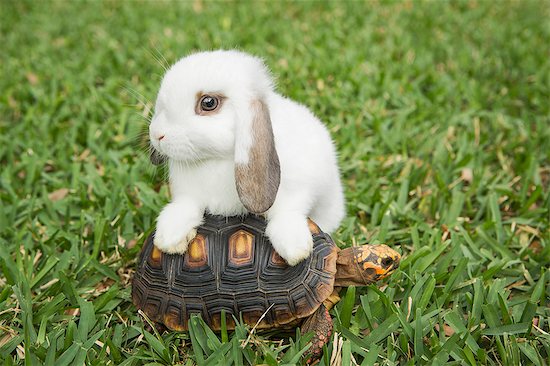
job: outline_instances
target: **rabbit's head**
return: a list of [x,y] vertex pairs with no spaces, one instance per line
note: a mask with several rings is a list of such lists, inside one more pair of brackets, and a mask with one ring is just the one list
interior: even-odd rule
[[279,160],[277,156],[266,97],[273,89],[271,78],[261,59],[236,51],[213,51],[193,54],[182,59],[169,69],[162,81],[155,107],[155,113],[149,128],[150,140],[153,148],[152,161],[157,163],[163,156],[173,161],[191,166],[212,159],[233,159],[235,164],[235,181],[240,200],[249,211],[256,213],[265,212],[273,203],[278,189],[280,178]]

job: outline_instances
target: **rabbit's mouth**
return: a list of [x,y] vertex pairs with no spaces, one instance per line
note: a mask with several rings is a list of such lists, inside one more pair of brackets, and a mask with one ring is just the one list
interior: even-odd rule
[[171,144],[161,144],[157,147],[152,146],[152,151],[155,151],[166,160],[169,159],[174,162],[178,162],[195,165],[210,159],[213,158],[209,154],[205,153],[199,149],[193,147],[188,145],[182,144],[173,145]]
[[163,154],[156,149],[151,145],[150,146],[150,159],[151,163],[158,166],[164,164],[167,160],[167,156]]

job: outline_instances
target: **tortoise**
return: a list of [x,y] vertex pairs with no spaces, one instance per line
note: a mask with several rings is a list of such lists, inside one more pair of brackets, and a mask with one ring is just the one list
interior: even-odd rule
[[171,330],[182,331],[188,330],[187,321],[191,314],[200,314],[204,321],[214,330],[220,330],[222,310],[226,312],[226,329],[235,329],[234,317],[241,318],[244,322],[257,328],[288,328],[300,325],[303,333],[314,331],[312,346],[308,352],[313,359],[321,355],[322,346],[329,340],[332,329],[332,320],[327,310],[338,301],[338,289],[344,286],[355,285],[364,286],[385,277],[396,269],[399,263],[400,255],[385,245],[366,245],[341,249],[336,246],[328,234],[324,233],[312,220],[308,221],[314,244],[312,255],[295,266],[290,266],[275,252],[264,233],[266,222],[262,216],[252,215],[228,217],[207,214],[185,254],[166,254],[153,246],[153,232],[144,243],[132,284],[132,299],[137,308],[141,309],[152,321]]

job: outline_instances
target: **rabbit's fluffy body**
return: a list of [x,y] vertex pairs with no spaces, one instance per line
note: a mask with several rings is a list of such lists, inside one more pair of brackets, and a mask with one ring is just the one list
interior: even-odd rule
[[[329,134],[323,124],[306,108],[274,92],[270,76],[261,60],[237,51],[216,51],[194,54],[179,61],[165,75],[158,96],[154,117],[150,126],[150,138],[154,149],[168,157],[172,200],[162,211],[158,219],[155,245],[165,252],[180,253],[186,251],[188,242],[196,235],[195,228],[202,223],[204,212],[228,216],[247,213],[246,196],[236,176],[236,167],[248,163],[253,157],[254,143],[269,145],[258,141],[253,129],[255,114],[264,106],[268,127],[270,119],[275,151],[279,162],[275,191],[265,213],[268,223],[266,232],[275,249],[289,264],[294,265],[309,255],[312,249],[312,238],[307,225],[307,217],[311,218],[325,231],[330,232],[336,229],[344,215],[344,201],[335,150]],[[196,115],[196,103],[198,95],[216,93],[223,96],[219,111],[210,115]],[[262,197],[270,194],[261,192]]]

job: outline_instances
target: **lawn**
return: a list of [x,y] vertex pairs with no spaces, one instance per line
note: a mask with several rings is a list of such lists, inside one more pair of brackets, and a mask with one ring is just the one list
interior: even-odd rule
[[164,68],[194,50],[236,47],[263,57],[277,79],[278,91],[310,107],[327,125],[337,145],[347,201],[347,217],[333,237],[341,247],[364,243],[386,243],[404,254],[400,270],[377,287],[351,288],[332,312],[336,334],[326,349],[321,365],[380,364],[547,365],[550,357],[550,21],[549,1],[317,2],[111,2],[27,1],[3,0],[0,5],[0,356],[5,364],[49,365],[298,364],[308,337],[277,339],[254,333],[243,348],[243,341],[249,334],[245,325],[226,335],[215,335],[195,318],[192,333],[156,333],[130,303],[130,280],[142,242],[153,228],[157,213],[169,199],[165,171],[148,163],[145,132]]

